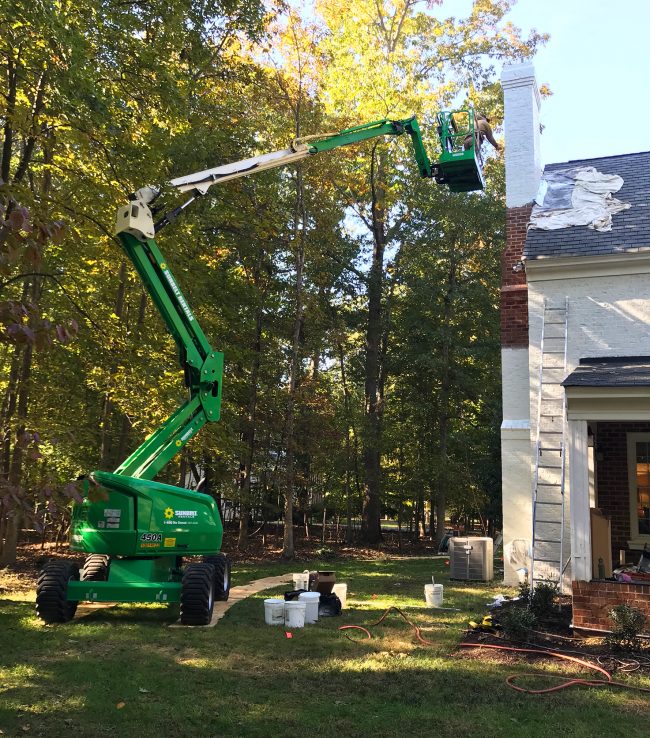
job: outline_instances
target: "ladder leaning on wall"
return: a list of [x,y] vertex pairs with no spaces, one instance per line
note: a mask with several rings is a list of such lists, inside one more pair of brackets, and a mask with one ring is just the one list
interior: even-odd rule
[[540,359],[533,489],[532,551],[529,582],[532,590],[539,582],[554,582],[561,591],[563,574],[569,562],[564,560],[566,448],[567,433],[565,393],[561,383],[565,379],[567,360],[568,296],[561,305],[551,305],[544,299],[540,348]]

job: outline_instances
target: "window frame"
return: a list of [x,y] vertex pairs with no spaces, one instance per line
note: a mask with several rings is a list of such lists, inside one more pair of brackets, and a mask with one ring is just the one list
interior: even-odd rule
[[650,444],[650,432],[627,432],[627,458],[629,501],[630,535],[630,539],[627,545],[632,549],[643,549],[643,545],[647,543],[650,544],[650,534],[643,534],[639,532],[637,505],[638,490],[637,490],[636,447],[637,442],[645,442]]

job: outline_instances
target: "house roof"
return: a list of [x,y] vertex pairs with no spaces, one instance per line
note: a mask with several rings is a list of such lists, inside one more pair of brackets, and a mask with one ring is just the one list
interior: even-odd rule
[[523,256],[528,260],[561,256],[572,257],[579,256],[613,254],[650,249],[650,151],[616,156],[572,161],[547,165],[544,173],[581,166],[591,166],[605,174],[615,174],[624,178],[624,184],[616,194],[617,199],[631,204],[630,208],[613,216],[612,231],[600,233],[585,226],[574,226],[551,231],[535,229],[528,230]]
[[580,365],[561,383],[565,387],[619,387],[650,386],[650,356],[634,356],[632,357],[613,357],[609,358],[601,357],[580,359]]

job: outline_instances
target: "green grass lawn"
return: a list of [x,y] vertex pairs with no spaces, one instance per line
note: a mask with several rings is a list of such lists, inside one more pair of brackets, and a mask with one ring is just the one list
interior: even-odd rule
[[[477,616],[500,587],[448,582],[444,559],[329,563],[320,567],[336,569],[339,581],[348,581],[348,608],[341,617],[325,619],[286,638],[284,629],[264,625],[262,600],[269,592],[236,604],[214,629],[168,628],[178,613],[158,606],[122,606],[100,610],[68,624],[44,626],[34,617],[33,602],[17,598],[0,600],[0,730],[2,735],[83,736],[235,736],[333,738],[412,736],[488,737],[641,736],[649,735],[650,701],[647,695],[624,690],[576,688],[544,696],[518,695],[503,683],[508,673],[545,669],[557,673],[561,666],[532,666],[524,661],[504,664],[497,656],[481,660],[457,654],[467,616]],[[418,646],[408,625],[393,617],[373,630],[374,640],[354,644],[337,632],[340,624],[372,624],[389,604],[404,608],[436,647]],[[430,581],[432,570],[445,587],[445,605],[462,608],[462,613],[433,613],[423,607],[423,584]],[[281,565],[239,566],[233,584],[293,570]],[[648,677],[619,677],[635,685],[650,686]]]

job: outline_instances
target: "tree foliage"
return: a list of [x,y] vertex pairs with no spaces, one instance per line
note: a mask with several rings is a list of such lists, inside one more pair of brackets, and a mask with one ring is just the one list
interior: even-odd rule
[[[175,361],[175,347],[112,233],[115,209],[135,188],[285,146],[293,139],[379,118],[419,115],[431,157],[436,155],[434,112],[450,105],[471,103],[499,116],[501,104],[494,63],[530,57],[545,37],[533,32],[527,39],[507,22],[508,0],[477,0],[467,19],[442,18],[437,2],[319,0],[310,7],[236,0],[117,2],[113,0],[0,0],[0,378],[0,562],[11,562],[21,530],[36,527],[52,535],[64,533],[69,500],[79,495],[73,480],[95,468],[113,469],[183,401],[182,373]],[[488,163],[489,189],[484,195],[455,196],[417,177],[407,140],[373,142],[320,155],[302,165],[225,184],[162,234],[159,243],[211,343],[226,354],[223,421],[204,430],[162,475],[171,483],[198,484],[240,515],[239,546],[247,546],[249,518],[265,521],[285,516],[285,553],[291,556],[290,524],[324,509],[354,518],[363,510],[365,538],[377,541],[381,513],[393,513],[416,529],[426,510],[438,510],[439,532],[447,514],[489,509],[499,483],[495,459],[498,406],[496,294],[498,257],[503,237],[502,169],[498,160]],[[172,203],[175,194],[165,191],[162,204]]]

